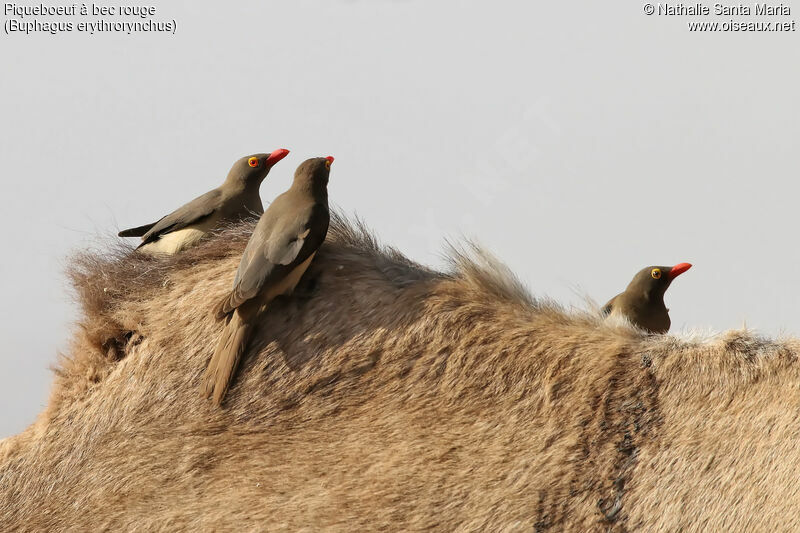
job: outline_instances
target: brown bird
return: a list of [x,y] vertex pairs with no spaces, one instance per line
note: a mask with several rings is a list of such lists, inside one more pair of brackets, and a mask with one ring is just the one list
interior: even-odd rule
[[253,213],[259,215],[264,212],[259,193],[259,187],[271,168],[290,152],[285,149],[278,149],[269,154],[257,154],[243,157],[234,163],[225,181],[221,186],[206,193],[179,208],[170,214],[153,223],[119,232],[120,237],[142,237],[142,243],[136,248],[144,252],[174,254],[192,245],[209,232],[219,228],[225,224],[244,218]]
[[207,397],[213,395],[213,400],[218,406],[222,403],[240,360],[256,327],[258,317],[276,296],[291,293],[303,275],[326,236],[330,218],[329,214],[327,186],[333,157],[307,159],[296,170],[292,186],[274,200],[260,218],[246,246],[234,280],[233,289],[217,305],[214,312],[219,320],[227,317],[227,322],[204,375],[204,392]]
[[672,267],[660,266],[646,267],[637,273],[624,292],[619,294],[606,303],[602,310],[604,315],[618,315],[626,317],[631,323],[638,327],[653,333],[665,333],[669,330],[671,323],[669,315],[663,299],[665,292],[675,278],[693,266],[688,263],[680,263]]

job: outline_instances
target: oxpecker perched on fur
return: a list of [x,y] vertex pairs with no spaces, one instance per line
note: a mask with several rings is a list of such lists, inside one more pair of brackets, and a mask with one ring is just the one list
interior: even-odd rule
[[329,156],[306,160],[296,170],[292,186],[274,200],[260,218],[246,246],[234,280],[233,288],[217,305],[214,310],[216,317],[227,321],[204,376],[204,394],[213,397],[214,404],[221,405],[233,378],[237,367],[257,326],[259,316],[276,296],[292,293],[326,236],[330,219],[327,188],[331,164],[335,158]]
[[665,292],[675,278],[693,266],[688,263],[680,263],[672,267],[660,266],[646,267],[637,273],[624,292],[619,294],[606,303],[602,310],[605,315],[616,315],[623,316],[636,326],[653,333],[665,333],[669,330],[671,323],[668,311],[663,300]]
[[218,229],[226,223],[242,219],[251,214],[259,215],[264,212],[258,188],[273,166],[290,152],[285,149],[278,149],[269,154],[263,153],[244,157],[235,162],[223,184],[186,204],[154,223],[121,231],[119,237],[142,237],[142,243],[136,248],[144,252],[174,254],[194,244],[209,232]]

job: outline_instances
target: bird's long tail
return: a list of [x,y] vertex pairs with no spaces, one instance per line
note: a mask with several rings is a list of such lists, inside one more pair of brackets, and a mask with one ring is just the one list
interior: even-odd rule
[[237,309],[232,315],[230,320],[223,330],[216,348],[204,375],[204,393],[207,398],[213,396],[213,400],[216,405],[221,405],[230,386],[239,363],[244,353],[253,331],[253,325],[248,321],[243,319]]

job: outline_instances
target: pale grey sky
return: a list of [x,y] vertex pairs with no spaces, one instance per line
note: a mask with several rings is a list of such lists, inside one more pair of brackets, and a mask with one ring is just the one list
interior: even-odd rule
[[0,333],[0,437],[21,431],[44,406],[52,376],[48,367],[67,346],[70,325],[77,315],[62,271],[67,254],[119,229],[149,222],[220,183],[233,161],[244,154],[288,147],[293,153],[276,167],[260,190],[267,201],[288,186],[294,167],[306,157],[332,154],[337,158],[330,185],[331,202],[362,216],[381,238],[421,262],[440,266],[443,239],[464,236],[476,238],[510,266],[535,293],[580,306],[583,292],[601,303],[623,289],[635,272],[648,264],[694,263],[694,268],[675,282],[666,297],[675,330],[692,328],[729,329],[747,325],[769,334],[800,332],[800,254],[796,243],[800,73],[799,33],[689,33],[686,18],[643,15],[643,3],[404,0],[250,2],[154,2],[159,19],[177,20],[176,34],[0,35],[3,74],[0,78],[0,192],[6,253],[0,262],[0,292],[5,296]]

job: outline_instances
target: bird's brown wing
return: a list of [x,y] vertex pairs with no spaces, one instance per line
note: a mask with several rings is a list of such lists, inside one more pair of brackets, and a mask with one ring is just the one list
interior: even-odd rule
[[140,247],[157,240],[163,235],[186,227],[199,222],[211,215],[222,205],[222,194],[218,189],[214,189],[189,202],[158,221],[142,236],[142,243],[138,246]]
[[326,236],[328,225],[327,209],[322,206],[314,206],[310,209],[305,210],[271,231],[269,227],[257,228],[247,245],[235,277],[233,290],[223,299],[217,309],[217,317],[221,318],[258,294],[262,288],[282,279],[296,267],[302,263],[319,248]]
[[151,223],[145,225],[120,231],[118,234],[119,237],[140,237],[142,236],[153,227],[157,223]]
[[601,311],[603,315],[607,315],[610,314],[613,308],[614,301],[618,298],[619,294],[607,302]]

